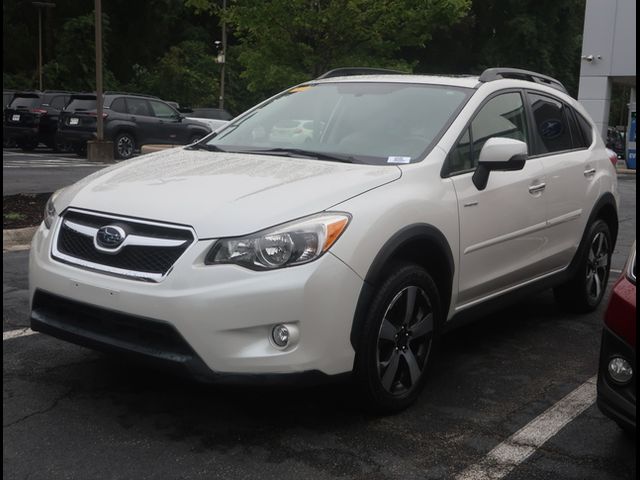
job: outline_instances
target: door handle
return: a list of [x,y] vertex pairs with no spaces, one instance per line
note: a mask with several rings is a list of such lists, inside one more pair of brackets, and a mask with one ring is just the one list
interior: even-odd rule
[[584,176],[586,177],[590,177],[594,175],[595,175],[596,171],[595,167],[584,171]]
[[538,184],[529,186],[529,193],[534,194],[541,192],[546,189],[546,183],[542,183]]

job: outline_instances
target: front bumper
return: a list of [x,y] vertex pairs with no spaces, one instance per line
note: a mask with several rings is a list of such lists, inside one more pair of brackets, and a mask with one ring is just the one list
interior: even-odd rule
[[[622,339],[605,326],[602,337],[597,387],[597,404],[601,412],[627,429],[635,430],[636,426],[636,363],[635,350]],[[621,356],[630,362],[634,371],[634,375],[630,383],[626,385],[619,385],[608,376],[608,362],[615,356]]]
[[[34,236],[29,263],[30,298],[32,303],[32,324],[34,329],[95,348],[122,351],[167,365],[167,359],[179,360],[171,364],[197,377],[215,379],[234,378],[254,380],[253,375],[293,374],[319,372],[324,375],[335,375],[352,371],[354,352],[349,339],[356,304],[363,282],[352,270],[331,254],[305,265],[268,272],[256,272],[233,265],[206,266],[203,259],[214,241],[195,241],[176,263],[170,274],[161,283],[148,283],[96,273],[51,260],[51,231],[41,226]],[[177,352],[172,350],[162,341],[154,344],[141,336],[119,337],[126,328],[113,328],[123,321],[129,324],[162,325],[177,338],[184,340]],[[280,323],[294,325],[299,331],[299,341],[282,350],[270,342],[271,328]],[[84,325],[82,319],[96,317],[91,308],[101,312],[102,321],[112,319],[114,323],[97,331]],[[56,297],[73,302],[70,308],[55,308]],[[42,295],[49,297],[48,307],[43,308]]]

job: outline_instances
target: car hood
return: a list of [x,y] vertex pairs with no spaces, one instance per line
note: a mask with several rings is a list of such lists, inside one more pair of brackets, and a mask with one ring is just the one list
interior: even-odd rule
[[258,155],[211,152],[176,148],[142,156],[102,170],[61,191],[55,200],[56,209],[60,212],[68,207],[72,207],[163,222],[192,226],[199,238],[213,238],[243,235],[327,209],[347,199],[400,178],[401,172],[397,166],[378,166],[347,164],[314,160]]

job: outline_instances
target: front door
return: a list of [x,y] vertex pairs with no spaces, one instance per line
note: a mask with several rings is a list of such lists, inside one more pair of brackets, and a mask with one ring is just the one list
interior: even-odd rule
[[529,159],[521,171],[491,171],[486,189],[479,191],[473,183],[472,178],[483,145],[491,137],[502,137],[520,140],[529,144],[529,133],[522,95],[518,90],[495,95],[481,107],[449,157],[449,169],[458,200],[460,231],[459,294],[456,304],[457,309],[464,308],[490,296],[507,290],[545,272],[547,267],[544,263],[546,247],[545,231],[546,225],[546,211],[544,194],[545,174],[542,163],[539,159]]

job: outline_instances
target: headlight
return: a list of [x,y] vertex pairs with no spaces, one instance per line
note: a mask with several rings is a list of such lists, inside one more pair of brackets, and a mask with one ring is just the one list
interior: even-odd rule
[[345,230],[351,218],[349,214],[338,212],[330,212],[311,216],[259,232],[245,237],[224,239],[218,240],[207,255],[205,259],[205,264],[235,264],[256,270],[268,270],[308,263],[322,256],[335,242]]
[[54,206],[54,201],[60,191],[56,191],[51,195],[46,204],[44,210],[44,224],[47,229],[50,229],[54,222],[57,216],[57,212]]

